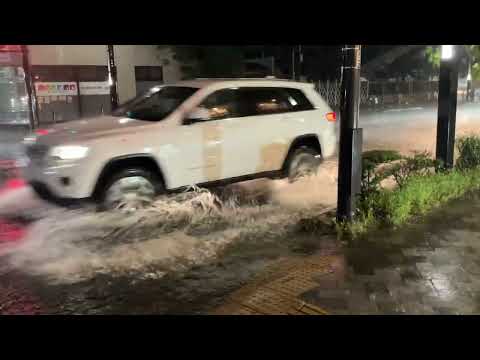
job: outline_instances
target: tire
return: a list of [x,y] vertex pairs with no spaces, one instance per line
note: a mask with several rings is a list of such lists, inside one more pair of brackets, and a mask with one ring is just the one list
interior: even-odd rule
[[164,186],[160,177],[156,174],[144,168],[129,167],[114,173],[106,180],[105,184],[99,192],[97,200],[99,210],[109,210],[118,209],[126,211],[133,211],[147,206],[153,202],[154,198],[164,192]]
[[322,161],[320,152],[316,149],[312,147],[306,146],[300,146],[293,151],[289,156],[286,162],[285,167],[285,177],[288,178],[290,182],[293,182],[304,176],[309,176],[315,174]]

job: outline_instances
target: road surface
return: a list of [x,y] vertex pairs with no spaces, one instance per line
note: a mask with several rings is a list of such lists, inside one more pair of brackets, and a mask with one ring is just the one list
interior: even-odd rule
[[[0,313],[62,313],[66,314],[129,313],[205,313],[221,303],[225,297],[273,262],[315,251],[332,252],[337,239],[325,238],[321,243],[304,232],[304,227],[316,226],[314,220],[335,206],[337,169],[335,158],[324,163],[317,176],[294,184],[283,181],[256,180],[233,186],[233,194],[223,198],[224,208],[217,208],[211,193],[196,193],[159,199],[154,208],[128,216],[115,213],[98,214],[87,210],[66,211],[46,204],[37,198],[28,187],[0,196],[0,217],[12,228],[12,222],[27,232],[20,241],[0,241]],[[359,124],[364,130],[364,149],[396,149],[405,153],[426,150],[434,153],[436,126],[436,109],[415,107],[410,109],[393,109],[381,112],[362,113]],[[480,105],[464,105],[459,108],[457,133],[480,132]],[[35,221],[19,225],[12,215],[22,215]]]

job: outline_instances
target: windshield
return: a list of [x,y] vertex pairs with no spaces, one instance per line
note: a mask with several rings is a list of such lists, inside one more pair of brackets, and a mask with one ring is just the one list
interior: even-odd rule
[[155,87],[143,94],[123,104],[112,113],[115,116],[122,116],[140,120],[151,121],[158,121],[162,120],[174,111],[181,104],[199,89],[196,88],[173,86],[167,86],[163,87]]

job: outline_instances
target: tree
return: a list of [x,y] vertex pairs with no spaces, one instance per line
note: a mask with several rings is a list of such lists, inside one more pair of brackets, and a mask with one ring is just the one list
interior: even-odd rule
[[438,71],[433,66],[428,60],[425,55],[425,45],[392,45],[388,46],[376,45],[367,45],[362,48],[362,75],[370,79],[381,78],[379,79],[392,78],[398,78],[412,77],[416,79],[427,79]]
[[169,48],[173,54],[173,59],[179,62],[185,78],[200,77],[234,77],[241,76],[244,68],[244,60],[246,52],[254,50],[254,46],[208,46],[186,45],[158,45],[162,49]]
[[438,69],[440,66],[440,48],[438,47],[428,46],[425,50],[425,55],[427,59],[427,60],[434,68]]
[[[464,45],[465,53],[469,56],[470,60],[471,71],[472,79],[476,80],[480,79],[480,45]],[[425,53],[428,60],[437,70],[440,66],[441,58],[440,46],[430,46],[426,49]]]

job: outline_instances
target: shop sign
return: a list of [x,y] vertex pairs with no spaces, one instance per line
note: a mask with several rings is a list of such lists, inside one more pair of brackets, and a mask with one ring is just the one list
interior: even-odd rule
[[21,45],[0,45],[0,52],[21,52],[22,50]]
[[77,85],[76,82],[36,82],[35,85],[36,95],[39,96],[73,96],[78,95]]
[[12,56],[8,53],[1,53],[0,51],[0,64],[8,64],[12,62]]
[[110,95],[110,86],[107,80],[104,82],[81,82],[79,83],[80,91],[80,95]]

